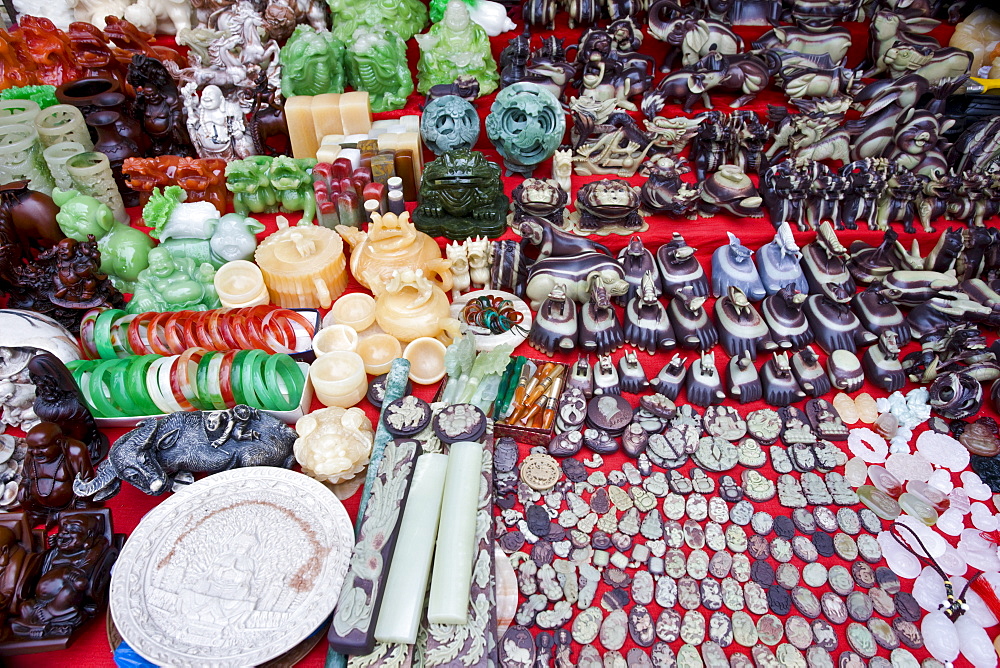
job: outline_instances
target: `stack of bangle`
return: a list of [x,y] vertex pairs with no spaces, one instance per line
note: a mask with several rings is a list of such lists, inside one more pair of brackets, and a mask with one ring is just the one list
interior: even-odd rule
[[295,360],[284,354],[269,355],[261,350],[210,351],[200,348],[190,348],[177,356],[144,355],[121,359],[83,360],[71,362],[67,365],[81,390],[88,405],[96,417],[148,416],[181,411],[226,409],[241,404],[272,411],[289,411],[299,407],[306,375]]
[[267,305],[253,307],[223,310],[130,314],[118,309],[95,309],[88,312],[81,322],[80,336],[83,353],[87,359],[105,359],[124,358],[134,355],[178,355],[191,348],[219,351],[256,349],[270,354],[302,352],[295,346],[300,335],[310,341],[315,332],[315,325],[299,312]]

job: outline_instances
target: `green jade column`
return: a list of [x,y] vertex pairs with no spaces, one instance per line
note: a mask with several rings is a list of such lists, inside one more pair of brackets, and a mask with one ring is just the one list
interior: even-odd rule
[[[371,488],[377,476],[386,445],[393,438],[386,429],[380,414],[365,481],[356,517],[355,534],[358,533],[360,518],[364,516],[365,509],[371,494]],[[385,383],[385,390],[382,406],[383,411],[394,401],[404,395],[406,384],[409,376],[410,366],[409,360],[398,358],[393,361]],[[347,657],[330,649],[326,657],[325,668],[347,668]]]

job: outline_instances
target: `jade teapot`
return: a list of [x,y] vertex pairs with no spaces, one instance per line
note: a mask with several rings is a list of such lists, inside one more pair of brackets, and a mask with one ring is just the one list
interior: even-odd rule
[[451,317],[448,297],[441,287],[424,276],[422,271],[413,269],[393,270],[389,280],[372,286],[373,292],[377,295],[375,311],[376,322],[385,331],[404,343],[423,337],[438,338],[447,344],[459,335],[459,321]]
[[421,267],[423,277],[430,279],[443,291],[450,291],[452,287],[451,261],[442,258],[440,248],[433,238],[417,230],[409,218],[409,213],[405,212],[398,215],[387,213],[383,215],[371,213],[372,221],[367,233],[351,226],[337,225],[336,230],[351,247],[350,262],[351,274],[359,283],[373,292],[378,298],[377,288],[390,280],[394,271]]

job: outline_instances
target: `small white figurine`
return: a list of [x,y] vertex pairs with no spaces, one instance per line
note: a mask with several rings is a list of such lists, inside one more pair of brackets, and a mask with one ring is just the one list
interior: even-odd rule
[[29,383],[19,383],[4,379],[0,384],[0,402],[3,406],[3,412],[0,421],[4,424],[27,431],[40,422],[33,409],[33,405],[35,397],[35,387]]
[[470,290],[470,282],[469,265],[466,244],[469,240],[464,243],[453,242],[445,247],[447,259],[451,261],[451,270],[453,283],[452,292],[453,299],[457,297],[464,292]]
[[489,288],[490,280],[490,270],[492,242],[484,237],[478,237],[474,240],[470,239],[466,240],[465,244],[470,270],[470,278],[473,289]]
[[572,151],[568,149],[562,150],[557,149],[553,155],[553,175],[559,188],[568,194],[571,192],[571,177],[573,169],[572,156]]
[[156,34],[175,34],[181,30],[192,28],[192,10],[190,0],[139,0],[125,9],[124,18],[136,26],[139,30]]
[[293,452],[304,473],[321,481],[336,484],[350,480],[364,469],[369,462],[374,436],[372,423],[360,408],[347,409],[332,407],[315,411],[299,419],[294,426],[299,435],[293,446]]
[[219,87],[215,85],[209,85],[205,87],[199,100],[197,93],[197,85],[192,82],[183,86],[182,90],[187,116],[187,125],[192,143],[200,158],[218,158],[229,161],[247,158],[253,154],[253,141],[246,131],[244,114],[237,104],[226,99]]
[[[75,21],[86,22],[103,28],[106,16],[112,16],[124,18],[126,8],[136,0],[68,0],[68,4],[73,10]],[[56,25],[65,30],[66,26],[60,26]]]
[[[74,0],[47,0],[43,2],[36,0],[13,0],[13,7],[19,16],[26,14],[49,19],[61,30],[68,30],[69,24],[77,19],[73,8],[75,4]],[[103,19],[99,25],[103,25]]]

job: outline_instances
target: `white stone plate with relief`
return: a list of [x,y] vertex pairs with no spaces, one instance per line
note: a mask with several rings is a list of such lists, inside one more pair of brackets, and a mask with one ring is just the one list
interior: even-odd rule
[[230,667],[256,665],[285,653],[315,631],[332,612],[344,581],[355,537],[347,512],[337,497],[319,482],[297,472],[271,467],[250,467],[210,475],[169,497],[145,516],[128,540],[111,575],[110,606],[112,617],[124,640],[144,658],[157,665]]

